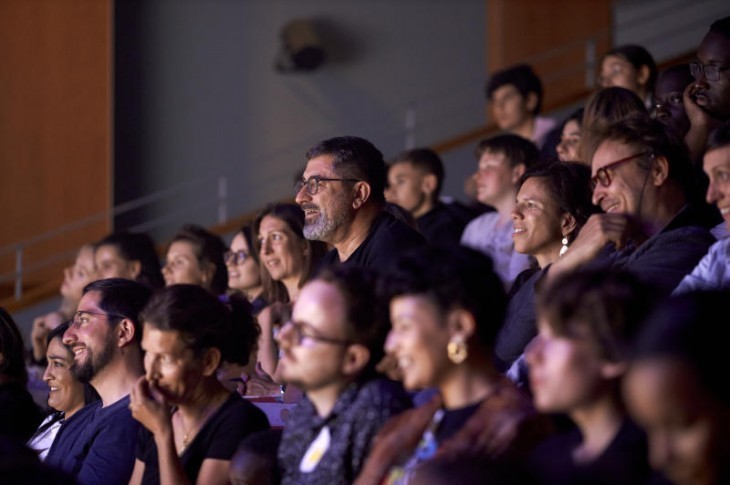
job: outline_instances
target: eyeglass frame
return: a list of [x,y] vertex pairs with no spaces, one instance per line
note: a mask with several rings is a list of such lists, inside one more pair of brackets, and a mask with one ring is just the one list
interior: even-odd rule
[[279,335],[287,327],[291,326],[294,332],[294,342],[297,346],[301,346],[305,338],[316,342],[327,343],[326,344],[348,346],[354,344],[354,342],[347,340],[304,333],[302,329],[309,325],[303,322],[298,322],[291,320],[289,320],[283,324],[279,331]]
[[[608,169],[612,170],[616,168],[616,166],[646,155],[651,153],[647,151],[643,151],[620,159],[609,163],[597,170],[596,175],[591,177],[591,188],[594,192],[599,183],[602,187],[606,188],[610,186],[613,181]],[[601,181],[604,176],[606,181]]]
[[[295,193],[298,194],[305,186],[308,195],[313,196],[317,194],[320,190],[321,182],[335,181],[348,182],[360,182],[360,179],[344,178],[333,178],[323,177],[318,175],[310,176],[307,180],[300,180],[296,181],[294,185]],[[314,189],[311,189],[312,185],[312,181],[314,181]]]
[[250,253],[243,250],[233,251],[229,250],[223,253],[223,258],[225,263],[230,265],[232,259],[234,260],[233,264],[237,266],[242,264],[251,257]]
[[83,311],[76,311],[73,316],[68,322],[69,324],[69,328],[76,327],[81,327],[87,324],[86,323],[77,321],[81,314],[86,314],[96,316],[105,316],[109,318],[114,318],[123,319],[128,317],[118,314],[97,312]]
[[707,65],[702,63],[698,61],[693,61],[689,63],[690,73],[694,79],[699,79],[701,73],[704,74],[705,79],[710,82],[718,82],[720,79],[720,73],[730,69],[730,66],[726,67],[721,67],[713,65]]

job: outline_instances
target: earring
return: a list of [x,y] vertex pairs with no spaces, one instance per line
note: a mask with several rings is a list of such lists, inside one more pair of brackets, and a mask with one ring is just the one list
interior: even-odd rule
[[468,351],[466,343],[460,337],[456,337],[449,341],[447,346],[447,350],[448,358],[455,364],[461,364],[468,356]]
[[569,248],[568,244],[569,242],[567,236],[566,236],[562,238],[561,242],[562,246],[559,252],[559,257],[561,257],[567,252]]

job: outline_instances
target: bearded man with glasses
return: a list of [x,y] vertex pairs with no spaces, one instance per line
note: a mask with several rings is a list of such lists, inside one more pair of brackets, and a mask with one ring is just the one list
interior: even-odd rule
[[307,239],[323,241],[334,248],[324,256],[319,267],[323,268],[342,263],[349,266],[359,266],[377,269],[388,267],[400,252],[424,243],[423,237],[415,230],[386,211],[385,191],[387,170],[382,154],[370,141],[352,136],[344,136],[322,141],[307,152],[307,164],[300,179],[295,185],[296,201],[305,213],[304,235]]
[[709,230],[720,221],[718,210],[709,206],[703,199],[704,193],[697,168],[690,162],[686,147],[681,139],[657,120],[653,120],[644,114],[635,114],[608,127],[592,159],[593,203],[601,208],[603,213],[591,216],[565,254],[547,271],[550,281],[560,274],[587,265],[627,269],[646,282],[655,286],[660,293],[668,295],[685,275],[690,272],[716,239]]

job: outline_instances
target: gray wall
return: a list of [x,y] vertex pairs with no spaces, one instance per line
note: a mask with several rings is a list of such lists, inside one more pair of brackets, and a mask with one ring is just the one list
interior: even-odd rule
[[[165,225],[151,232],[163,239],[183,222],[214,223],[217,216],[216,196],[219,175],[228,181],[228,216],[254,210],[271,201],[290,196],[294,174],[303,165],[305,149],[322,139],[347,133],[368,138],[389,158],[409,145],[428,145],[484,123],[485,36],[486,13],[485,0],[367,0],[136,0],[116,2],[116,93],[115,202],[119,204],[163,189],[174,188],[162,201],[117,217],[117,226],[128,227],[161,217]],[[316,72],[278,73],[272,68],[280,45],[279,32],[287,21],[301,17],[315,20],[331,58]],[[474,168],[472,157],[458,153],[447,156],[449,176],[444,194],[460,197],[463,177]]]

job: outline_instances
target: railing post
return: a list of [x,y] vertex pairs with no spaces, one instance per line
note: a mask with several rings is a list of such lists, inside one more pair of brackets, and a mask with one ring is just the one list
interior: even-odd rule
[[218,223],[221,224],[225,223],[227,220],[227,178],[224,176],[220,176],[218,179]]
[[416,129],[416,111],[414,105],[407,105],[405,113],[405,119],[404,126],[406,135],[405,144],[405,149],[410,149],[415,148],[416,144],[415,127]]
[[586,68],[585,75],[585,87],[588,89],[592,89],[595,84],[596,55],[597,42],[595,38],[590,38],[586,41],[585,48],[585,64]]
[[20,300],[22,296],[23,290],[23,246],[18,244],[16,251],[16,267],[15,290],[15,299]]

